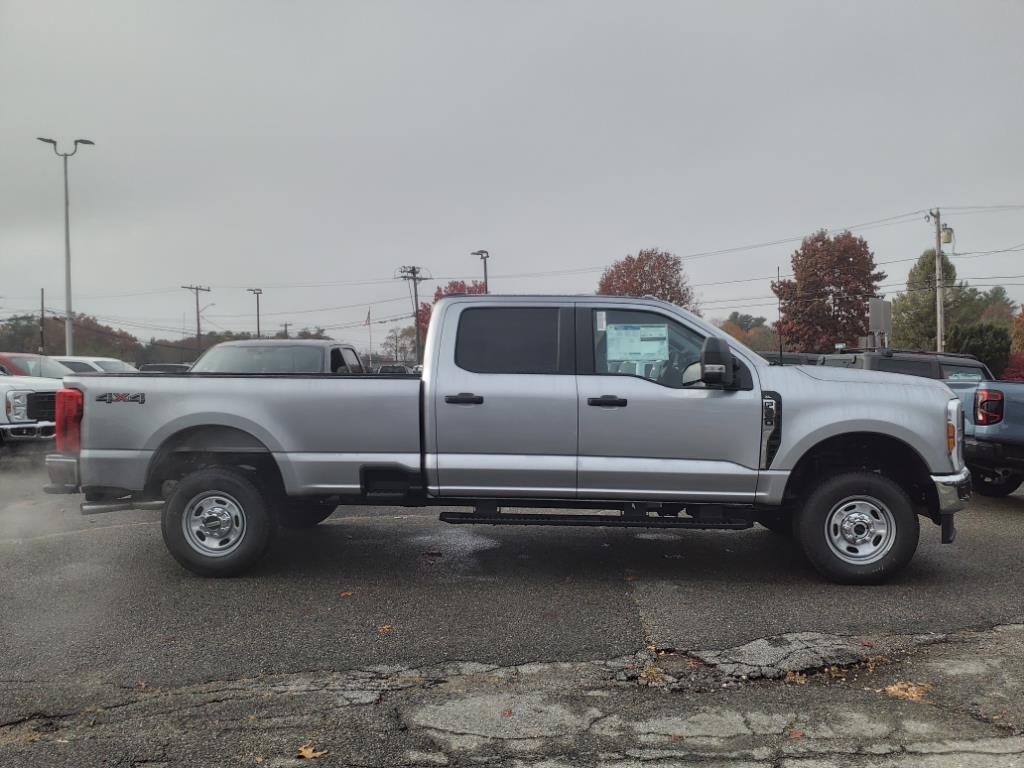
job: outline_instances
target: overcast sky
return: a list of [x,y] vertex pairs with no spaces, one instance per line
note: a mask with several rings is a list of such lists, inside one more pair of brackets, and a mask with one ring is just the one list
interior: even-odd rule
[[[479,277],[482,267],[470,251],[489,249],[492,292],[592,292],[604,264],[652,245],[684,256],[801,236],[821,227],[843,227],[945,205],[961,253],[1024,245],[1024,209],[953,210],[953,206],[1024,205],[1023,2],[657,2],[551,1],[184,2],[0,0],[0,317],[36,307],[43,287],[50,307],[63,309],[63,228],[60,160],[36,136],[96,141],[70,160],[75,308],[144,337],[192,334],[195,304],[180,284],[207,284],[210,327],[255,330],[254,302],[245,287],[263,287],[264,327],[361,323],[371,302],[375,320],[410,311],[406,284],[389,279],[402,264],[419,265],[436,277]],[[736,309],[775,317],[768,281],[707,285],[785,272],[795,243],[686,259],[687,270],[711,318]],[[880,262],[911,259],[933,243],[933,230],[919,213],[861,230]],[[1024,251],[956,259],[959,274],[981,284],[1005,282],[1013,299],[1024,302],[1024,278],[986,279],[1024,274]],[[888,264],[889,284],[903,283],[912,261]],[[365,327],[334,330],[334,337],[365,342]]]

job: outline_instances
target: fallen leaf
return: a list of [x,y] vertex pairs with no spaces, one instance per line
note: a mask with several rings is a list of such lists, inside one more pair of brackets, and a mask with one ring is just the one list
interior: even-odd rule
[[634,582],[638,580],[638,576],[634,574],[629,574],[625,575],[625,580],[630,582]]
[[874,644],[871,640],[865,639],[861,641],[861,645],[864,647],[869,648],[874,648]]
[[786,682],[798,685],[805,685],[807,682],[807,676],[797,671],[789,671],[786,675]]
[[701,662],[695,658],[691,657],[687,659],[687,667],[691,669],[695,669],[701,666]]
[[806,734],[803,731],[793,728],[786,730],[786,737],[791,740],[799,740],[804,738]]
[[511,709],[503,709],[500,714],[502,718],[511,718],[513,713]]
[[662,683],[664,680],[664,673],[660,668],[653,664],[646,664],[640,674],[640,677],[650,683],[655,684]]
[[304,759],[317,759],[329,753],[325,750],[319,751],[314,748],[312,744],[307,744],[299,747],[296,757]]
[[351,591],[343,591],[338,594],[342,598],[347,598],[353,596],[354,593]]
[[394,630],[393,626],[389,624],[385,624],[378,627],[378,634],[383,635],[391,634]]
[[669,737],[671,742],[677,742],[682,740],[683,739],[682,735],[674,734]]
[[904,700],[919,702],[923,701],[927,694],[933,687],[928,684],[922,684],[910,682],[898,682],[880,689],[880,691],[891,697]]

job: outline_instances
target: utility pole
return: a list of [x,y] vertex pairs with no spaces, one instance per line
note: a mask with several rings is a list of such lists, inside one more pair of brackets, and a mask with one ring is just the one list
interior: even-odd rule
[[247,292],[253,293],[256,298],[256,329],[257,338],[261,338],[260,325],[260,297],[262,293],[262,289],[258,288],[249,288]]
[[944,290],[942,270],[942,233],[940,212],[938,208],[929,212],[934,219],[935,227],[935,290],[936,312],[936,352],[944,352]]
[[284,335],[286,339],[289,338],[289,326],[292,324],[288,322],[284,322],[286,323],[283,323]]
[[73,355],[73,323],[71,277],[71,262],[69,224],[68,158],[78,151],[79,145],[94,145],[93,141],[86,139],[78,139],[74,141],[73,150],[69,153],[60,153],[54,139],[38,137],[39,141],[52,145],[55,154],[63,159],[63,166],[65,222],[65,298],[66,302],[65,313],[65,355]]
[[422,268],[417,266],[402,266],[399,271],[399,278],[412,281],[413,297],[413,323],[415,331],[416,345],[416,360],[417,364],[422,363],[422,345],[418,317],[419,304],[418,295],[418,284],[428,278],[421,276]]
[[41,288],[40,319],[39,329],[40,337],[39,349],[38,351],[41,355],[45,354],[45,289]]
[[484,292],[485,294],[489,293],[488,278],[488,267],[489,251],[481,249],[473,252],[469,255],[479,256],[483,263],[484,281]]
[[[779,365],[783,365],[783,337],[781,331],[778,332],[779,348]],[[781,311],[781,291],[777,294],[778,312],[778,322],[781,327],[781,320],[782,322]],[[778,286],[781,282],[781,271],[779,266],[777,264],[777,280],[776,285]]]
[[197,354],[202,352],[201,331],[200,319],[199,292],[210,292],[211,288],[192,285],[180,286],[184,289],[194,292],[195,296],[196,318],[196,330]]

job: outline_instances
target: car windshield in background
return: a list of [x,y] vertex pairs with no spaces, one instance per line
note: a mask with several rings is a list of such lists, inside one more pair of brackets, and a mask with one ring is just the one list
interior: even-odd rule
[[75,372],[82,373],[92,373],[96,371],[92,366],[87,363],[80,361],[68,360],[60,363]]
[[942,377],[944,380],[957,381],[980,381],[991,378],[986,369],[976,366],[946,365],[946,364],[941,365]]
[[95,360],[96,364],[105,372],[114,373],[133,373],[138,371],[135,367],[119,360]]
[[292,346],[224,346],[211,349],[191,368],[191,372],[202,373],[282,374],[293,373],[323,373],[323,351],[320,347],[298,345]]
[[23,370],[30,376],[60,379],[73,372],[70,368],[46,357],[35,355],[9,355],[11,361]]

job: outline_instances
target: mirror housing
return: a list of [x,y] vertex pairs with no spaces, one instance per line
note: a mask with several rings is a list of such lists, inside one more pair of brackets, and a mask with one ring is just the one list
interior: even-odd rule
[[734,360],[728,343],[725,339],[715,336],[710,336],[705,339],[702,347],[700,363],[702,380],[705,384],[730,389],[734,387]]

